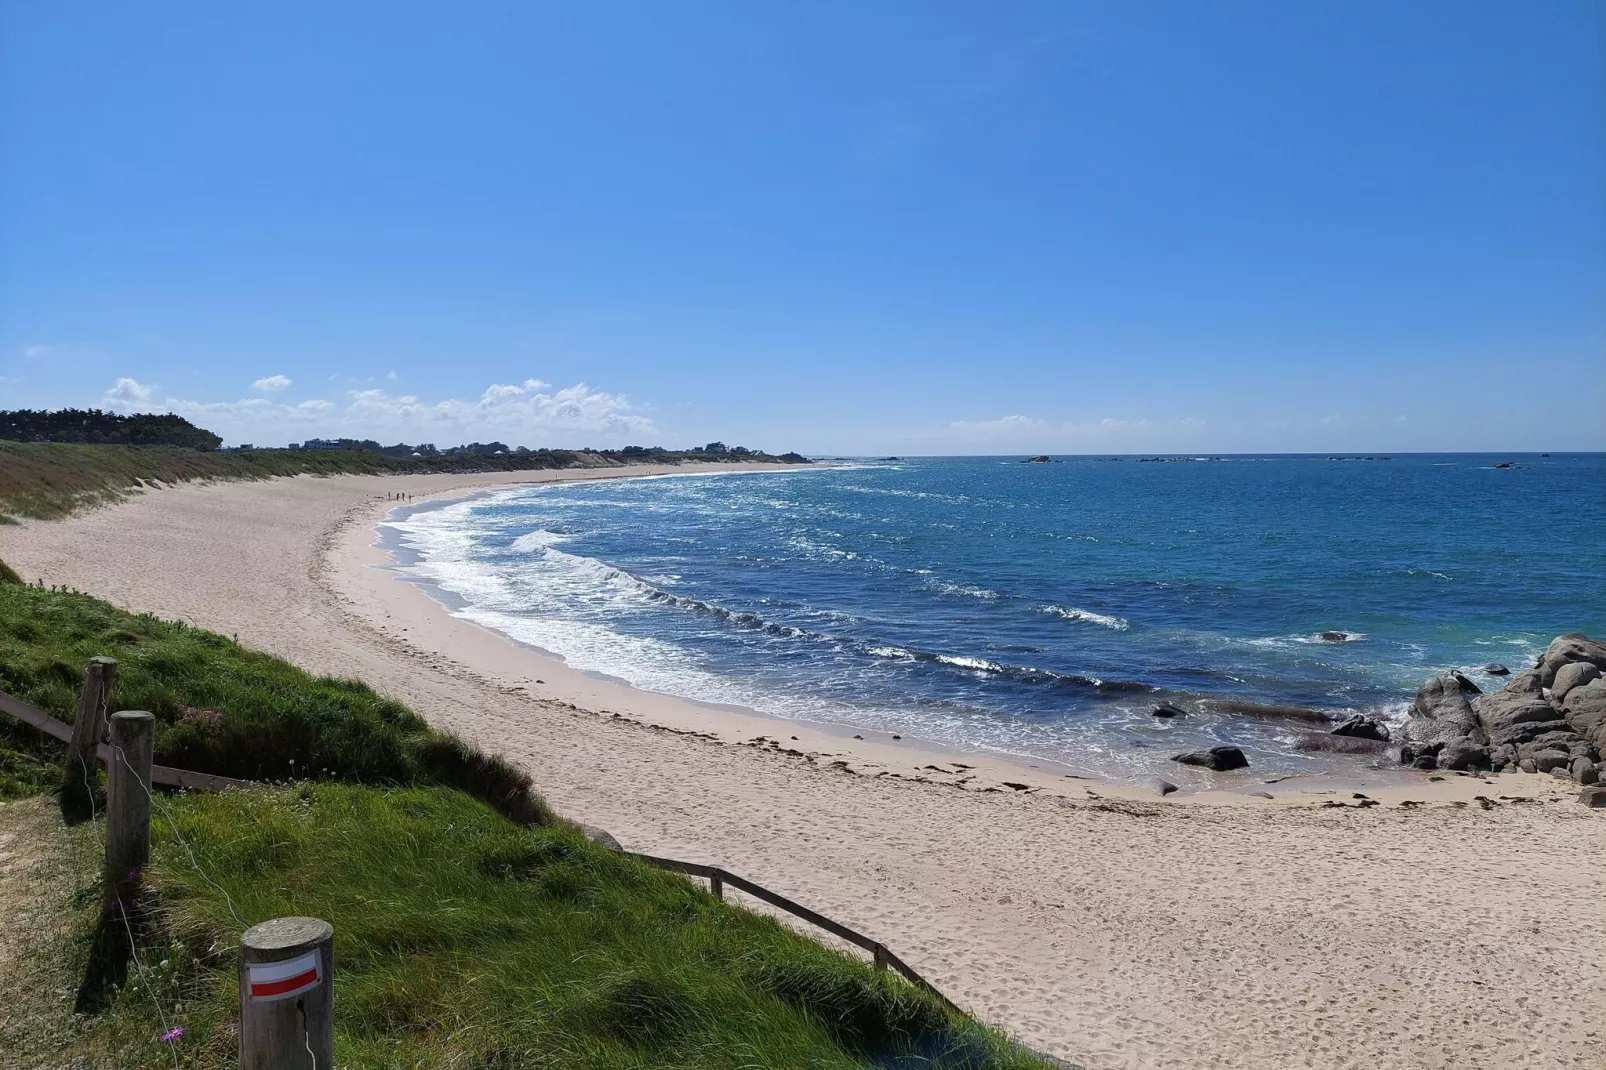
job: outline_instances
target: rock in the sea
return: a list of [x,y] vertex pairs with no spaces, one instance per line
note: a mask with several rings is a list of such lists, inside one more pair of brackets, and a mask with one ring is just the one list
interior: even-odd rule
[[1331,734],[1388,742],[1391,737],[1387,725],[1375,717],[1363,715],[1355,715],[1343,721],[1333,729]]
[[1233,746],[1217,746],[1202,751],[1188,752],[1172,756],[1172,760],[1184,764],[1205,767],[1215,771],[1225,771],[1248,767],[1249,763],[1240,748]]
[[1350,638],[1350,633],[1339,631],[1324,631],[1319,634],[1319,638],[1324,641],[1333,642],[1347,642]]
[[1185,717],[1187,712],[1169,701],[1165,701],[1156,706],[1152,712],[1152,716],[1162,718],[1170,718]]
[[1423,743],[1444,742],[1452,739],[1469,738],[1480,744],[1487,741],[1477,715],[1459,682],[1452,676],[1442,675],[1431,678],[1420,687],[1413,704],[1412,714],[1403,731],[1404,738],[1410,742]]
[[1547,687],[1552,686],[1556,674],[1565,664],[1583,662],[1592,664],[1598,669],[1606,672],[1606,641],[1592,639],[1579,633],[1572,633],[1554,639],[1539,660],[1536,670],[1543,685]]
[[1550,687],[1553,700],[1559,704],[1564,704],[1566,695],[1574,689],[1601,678],[1601,670],[1590,662],[1571,662],[1560,667],[1555,673]]
[[1474,743],[1467,739],[1456,739],[1445,743],[1437,755],[1437,768],[1445,770],[1487,769],[1490,764],[1490,752],[1486,746]]
[[1502,676],[1509,674],[1509,669],[1501,663],[1488,663],[1482,666],[1482,671],[1490,675]]
[[1580,795],[1580,800],[1584,805],[1594,808],[1606,808],[1606,785],[1596,785],[1583,787]]
[[1458,670],[1452,670],[1447,674],[1454,679],[1465,693],[1471,695],[1479,695],[1483,693],[1481,688],[1478,687],[1473,681]]

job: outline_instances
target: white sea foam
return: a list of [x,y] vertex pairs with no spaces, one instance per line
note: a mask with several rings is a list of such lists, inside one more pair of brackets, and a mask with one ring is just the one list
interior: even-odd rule
[[1100,614],[1076,607],[1063,607],[1056,605],[1046,605],[1038,608],[1040,612],[1058,616],[1064,619],[1094,624],[1119,631],[1129,630],[1130,623],[1122,618]]
[[987,659],[963,656],[942,655],[938,654],[935,660],[942,663],[983,672],[1000,673],[1005,671],[1003,666]]
[[962,584],[938,579],[927,581],[926,587],[938,593],[954,596],[969,597],[984,600],[995,600],[1001,597],[999,592],[978,586]]

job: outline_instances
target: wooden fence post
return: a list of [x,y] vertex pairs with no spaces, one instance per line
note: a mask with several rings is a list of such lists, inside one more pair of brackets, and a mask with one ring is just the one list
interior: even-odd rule
[[241,1019],[241,1070],[333,1070],[332,927],[327,921],[305,917],[287,917],[264,922],[247,929],[242,938],[239,971]]
[[97,768],[96,748],[104,736],[106,714],[117,671],[116,659],[98,656],[91,659],[86,668],[79,696],[67,754],[63,769],[62,791],[87,811],[94,782],[92,774]]
[[715,898],[723,901],[723,892],[724,882],[720,871],[716,870],[709,875],[710,887],[710,891]]
[[106,847],[105,863],[108,891],[113,898],[120,898],[137,887],[141,868],[149,861],[152,775],[155,727],[154,715],[143,711],[121,711],[110,717],[113,753],[108,772]]

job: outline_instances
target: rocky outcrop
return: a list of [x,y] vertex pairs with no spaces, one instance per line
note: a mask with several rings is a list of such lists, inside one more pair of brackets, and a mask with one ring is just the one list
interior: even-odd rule
[[1383,742],[1388,742],[1391,737],[1388,727],[1378,718],[1364,715],[1355,715],[1346,719],[1333,729],[1331,735],[1346,736]]
[[1543,686],[1552,687],[1556,672],[1567,664],[1580,663],[1592,664],[1599,670],[1606,671],[1606,641],[1591,639],[1579,633],[1573,633],[1556,638],[1540,658],[1535,670]]
[[1484,695],[1462,674],[1451,672],[1427,680],[1419,690],[1402,734],[1401,761],[1421,769],[1520,771],[1566,776],[1588,787],[1606,778],[1606,675],[1606,643],[1575,633],[1552,641],[1534,669],[1513,676],[1499,691]]

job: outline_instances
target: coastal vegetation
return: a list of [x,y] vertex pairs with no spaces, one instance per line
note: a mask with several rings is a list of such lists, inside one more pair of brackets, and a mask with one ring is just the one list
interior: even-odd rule
[[619,450],[514,450],[506,452],[471,451],[468,447],[400,455],[369,448],[327,448],[210,450],[163,445],[94,444],[74,442],[24,442],[0,440],[0,524],[19,517],[49,519],[116,500],[153,484],[222,479],[250,480],[297,475],[460,473],[510,472],[581,467],[603,468],[645,462],[668,464],[733,461],[805,463],[807,459],[793,452],[779,456],[758,452],[654,451],[640,446]]
[[[121,610],[78,592],[0,581],[0,688],[69,721],[83,664],[96,653],[119,659],[113,708],[148,708],[158,719],[157,762],[274,783],[215,795],[158,795],[152,858],[130,932],[132,955],[119,964],[105,961],[107,923],[96,904],[97,823],[85,821],[65,837],[71,855],[51,908],[70,917],[58,935],[41,935],[20,965],[32,1000],[57,998],[58,1011],[5,1039],[26,1063],[222,1068],[238,1064],[235,954],[244,927],[271,917],[310,913],[336,928],[336,1046],[340,1065],[355,1067],[912,1067],[1026,1068],[1046,1065],[913,987],[591,840],[550,811],[518,770],[428,726],[412,711],[359,683],[316,677],[208,631]],[[36,795],[54,786],[60,746],[10,719],[0,717],[0,795]]]

